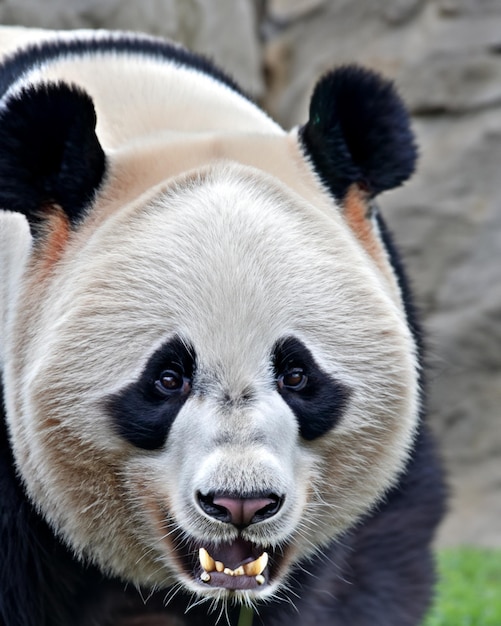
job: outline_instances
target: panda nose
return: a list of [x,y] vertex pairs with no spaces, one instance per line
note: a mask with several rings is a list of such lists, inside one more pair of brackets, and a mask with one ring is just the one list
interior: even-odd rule
[[220,521],[233,524],[239,527],[244,527],[257,522],[265,520],[275,515],[279,510],[283,502],[283,498],[275,494],[260,494],[250,497],[235,497],[231,495],[210,493],[206,495],[199,494],[198,493],[198,500],[203,511],[211,517]]

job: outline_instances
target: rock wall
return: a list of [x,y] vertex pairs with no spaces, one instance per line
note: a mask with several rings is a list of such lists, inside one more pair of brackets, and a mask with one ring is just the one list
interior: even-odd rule
[[176,39],[211,56],[237,78],[286,127],[305,120],[310,90],[318,75],[336,64],[357,61],[379,70],[396,81],[411,110],[421,149],[419,172],[404,188],[384,195],[380,203],[407,262],[427,332],[430,367],[429,386],[432,423],[441,440],[452,489],[451,512],[439,535],[441,544],[464,542],[501,547],[501,294],[501,194],[497,188],[501,173],[501,1],[493,0],[201,0],[44,0],[42,11],[40,0],[0,0],[0,23],[61,28],[101,27],[142,30]]

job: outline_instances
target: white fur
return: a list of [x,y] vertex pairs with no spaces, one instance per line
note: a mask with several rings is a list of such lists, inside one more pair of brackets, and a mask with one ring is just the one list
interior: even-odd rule
[[0,211],[0,333],[0,373],[3,368],[4,358],[4,343],[7,338],[10,314],[16,307],[19,284],[29,253],[31,242],[31,238],[27,221],[22,215],[8,212]]

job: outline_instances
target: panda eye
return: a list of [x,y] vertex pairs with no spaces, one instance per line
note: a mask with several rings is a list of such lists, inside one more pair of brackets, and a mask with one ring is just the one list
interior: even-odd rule
[[279,376],[277,381],[280,389],[286,389],[292,391],[300,391],[304,389],[308,381],[308,377],[302,368],[296,367],[292,369]]
[[167,369],[162,371],[155,383],[155,388],[162,396],[187,395],[191,390],[191,379],[184,376],[183,372],[176,369]]

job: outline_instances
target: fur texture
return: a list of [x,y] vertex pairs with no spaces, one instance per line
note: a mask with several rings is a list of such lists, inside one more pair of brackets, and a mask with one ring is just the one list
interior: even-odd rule
[[418,623],[429,601],[433,576],[429,544],[444,507],[441,472],[423,422],[421,343],[405,277],[382,220],[374,214],[373,195],[403,182],[411,174],[416,153],[404,108],[390,83],[360,68],[344,68],[321,79],[313,95],[310,118],[302,129],[285,133],[207,62],[171,44],[132,34],[47,34],[31,48],[20,33],[22,47],[0,65],[0,175],[9,181],[0,190],[2,252],[1,362],[5,407],[0,444],[0,547],[7,556],[0,567],[0,615],[7,626],[177,624],[237,623],[240,603],[255,607],[254,625],[302,624],[412,626]]
[[302,127],[301,137],[307,151],[312,157],[317,170],[336,198],[342,199],[351,184],[356,183],[364,188],[372,196],[401,184],[413,173],[417,154],[410,126],[409,115],[390,82],[362,68],[347,66],[329,73],[317,83],[311,99],[309,121]]
[[58,85],[49,84],[24,89],[11,98],[0,113],[0,143],[3,149],[0,164],[0,177],[2,181],[0,196],[0,205],[27,215],[36,235],[36,226],[45,219],[47,207],[57,205],[63,208],[71,224],[77,223],[84,207],[88,204],[104,175],[105,163],[104,153],[94,132],[96,119],[92,101],[86,93],[64,84]]

